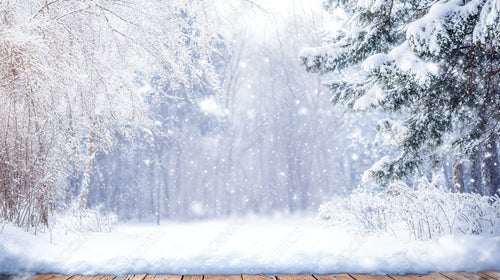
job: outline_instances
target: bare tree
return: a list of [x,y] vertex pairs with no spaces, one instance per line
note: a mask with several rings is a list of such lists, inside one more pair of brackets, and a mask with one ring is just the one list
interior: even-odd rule
[[[93,159],[98,152],[113,145],[117,134],[132,135],[136,127],[148,121],[142,94],[138,89],[140,80],[148,81],[154,76],[165,81],[173,88],[180,85],[190,86],[187,73],[194,71],[212,73],[207,56],[206,70],[192,64],[193,50],[185,48],[186,40],[196,40],[196,56],[206,57],[214,36],[212,19],[207,12],[207,3],[199,4],[180,1],[169,4],[154,0],[129,1],[115,0],[30,0],[22,1],[8,0],[0,2],[0,93],[1,105],[0,128],[0,214],[7,219],[25,228],[48,223],[48,216],[55,205],[55,199],[68,174],[75,171],[83,172],[83,178],[76,205],[84,208],[87,202],[89,178]],[[182,31],[186,24],[183,18],[188,6],[195,12],[199,12],[199,32],[189,37]]]

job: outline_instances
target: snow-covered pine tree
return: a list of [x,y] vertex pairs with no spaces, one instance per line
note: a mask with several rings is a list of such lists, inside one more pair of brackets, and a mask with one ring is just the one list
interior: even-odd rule
[[[319,73],[345,73],[351,69],[362,68],[361,78],[339,78],[327,84],[333,91],[333,102],[343,104],[354,110],[375,107],[388,112],[400,113],[405,121],[400,122],[389,120],[379,123],[379,130],[393,135],[392,139],[400,148],[400,155],[394,158],[385,158],[368,172],[382,184],[395,179],[401,179],[442,161],[445,155],[451,155],[454,160],[455,173],[458,177],[463,176],[463,162],[481,155],[481,172],[485,195],[493,195],[499,186],[497,143],[500,99],[499,92],[500,54],[499,50],[500,32],[499,18],[500,2],[493,0],[412,1],[400,0],[361,0],[357,1],[325,1],[326,9],[342,8],[346,15],[345,25],[340,35],[322,47],[303,50],[301,58],[307,70]],[[463,182],[463,178],[455,178],[455,182]],[[457,190],[464,189],[459,183]]]

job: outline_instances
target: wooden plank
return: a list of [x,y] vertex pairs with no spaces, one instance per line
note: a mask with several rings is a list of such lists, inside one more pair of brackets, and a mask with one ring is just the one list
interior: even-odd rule
[[287,275],[281,275],[276,277],[277,279],[278,280],[317,280],[311,275],[303,275],[293,274],[289,274]]
[[[345,273],[341,274],[307,275],[299,275],[293,274],[276,276],[268,275],[251,275],[247,274],[241,275],[187,275],[183,276],[179,275],[157,275],[135,274],[125,275],[121,277],[117,277],[113,275],[104,275],[100,274],[96,275],[64,275],[52,273],[42,274],[37,274],[27,278],[21,278],[25,280],[500,280],[500,273],[496,271],[487,271],[478,273],[456,272],[430,273],[428,274],[409,274],[402,276],[401,275],[377,276],[366,274],[349,274]],[[22,280],[17,276],[4,275],[6,276],[0,276],[0,280]]]
[[495,279],[500,280],[500,272],[496,271],[486,271],[482,273],[485,274]]
[[349,274],[345,273],[341,273],[343,274],[327,274],[321,275],[315,274],[312,276],[318,280],[352,280],[355,278],[352,278]]
[[486,275],[482,275],[481,273],[475,273],[461,272],[457,272],[467,278],[469,280],[493,280],[495,279],[491,277]]
[[453,280],[481,280],[479,279],[486,280],[500,280],[500,273],[493,271],[484,271],[486,272],[474,273],[460,272],[444,273],[440,273],[443,275]]
[[[127,274],[115,279],[116,280],[143,280],[146,276],[146,274]],[[74,279],[70,279],[68,280],[72,280]]]
[[203,280],[203,275],[184,275],[182,278],[182,280]]
[[[116,276],[114,275],[107,275],[103,274],[99,274],[92,277],[94,278],[91,280],[112,280],[116,278]],[[61,280],[63,280],[62,278]],[[68,280],[67,278],[66,280]]]
[[439,273],[431,273],[427,274],[407,274],[403,276],[399,275],[390,275],[390,277],[396,280],[449,280],[449,278]]
[[44,274],[36,274],[32,276],[25,280],[47,280],[55,276],[60,276],[60,274],[54,273],[48,273]]
[[155,275],[155,280],[180,280],[182,279],[182,275]]
[[462,274],[457,272],[453,272],[451,273],[440,273],[443,275],[448,278],[452,280],[471,280]]
[[242,280],[242,276],[240,275],[203,275],[204,279],[202,280]]
[[69,275],[64,275],[58,274],[54,276],[49,279],[50,280],[68,280],[73,276]]
[[406,275],[389,275],[389,277],[395,280],[407,280],[408,278],[408,276]]
[[[58,276],[53,277],[48,280],[94,280],[98,279],[103,276],[101,275],[82,275],[78,274],[76,275],[72,275],[66,276],[70,278],[65,278],[64,274],[58,277]],[[112,279],[116,278],[115,275]]]
[[[182,275],[164,275],[156,274],[154,275],[145,275],[147,276],[143,279],[146,280],[180,280],[182,279]],[[201,278],[200,280],[202,280]]]
[[479,272],[478,275],[482,277],[484,277],[488,279],[494,280],[499,278],[500,277],[497,273],[497,275],[495,275],[495,272],[491,271],[488,271],[484,272]]
[[276,280],[276,277],[271,275],[267,275],[261,274],[255,275],[243,274],[242,276],[242,280]]
[[356,280],[393,280],[393,279],[386,275],[379,275],[361,274],[353,274],[349,273],[349,276]]
[[[74,275],[73,275],[69,277],[69,280],[91,280],[93,276],[89,276],[78,274]],[[48,280],[52,280],[55,278],[52,278]]]

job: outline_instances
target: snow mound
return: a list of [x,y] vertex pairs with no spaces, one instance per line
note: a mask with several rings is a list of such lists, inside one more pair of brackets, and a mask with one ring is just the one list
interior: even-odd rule
[[343,272],[385,274],[392,273],[425,273],[431,271],[472,271],[500,269],[500,236],[443,236],[433,240],[415,241],[401,235],[355,235],[344,226],[332,226],[312,215],[277,215],[271,217],[257,216],[237,217],[223,220],[199,221],[186,223],[163,221],[161,226],[142,224],[123,224],[110,233],[83,232],[69,234],[54,232],[54,243],[50,243],[48,235],[32,235],[7,224],[0,236],[0,274],[39,273],[54,272],[68,274],[86,274],[109,273],[118,275],[128,273],[203,274],[219,274],[262,273],[271,274],[294,273],[332,273]]

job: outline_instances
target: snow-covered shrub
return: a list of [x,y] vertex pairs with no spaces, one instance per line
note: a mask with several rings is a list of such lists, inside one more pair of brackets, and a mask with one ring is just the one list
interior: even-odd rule
[[388,188],[386,192],[377,192],[373,193],[358,191],[345,198],[336,198],[320,207],[320,217],[331,222],[349,226],[360,233],[374,232],[379,233],[392,233],[404,226],[411,238],[419,240],[436,238],[444,235],[465,234],[469,235],[476,234],[483,234],[500,235],[500,199],[497,197],[481,196],[477,194],[461,193],[454,193],[443,189],[433,183],[424,179],[417,183],[415,188],[411,188],[403,183],[394,184]]
[[416,239],[429,239],[448,234],[500,234],[500,202],[498,198],[466,193],[455,193],[447,191],[432,185],[425,181],[421,181],[415,190],[403,184],[394,185],[389,189],[390,201],[389,207],[395,212],[395,219],[404,222],[412,237]]
[[53,217],[50,227],[57,231],[64,232],[110,232],[118,223],[117,215],[110,213],[103,213],[97,209],[83,209],[79,207],[70,207],[70,208],[61,212],[56,212]]
[[340,224],[364,234],[378,232],[384,232],[388,230],[391,215],[390,211],[390,207],[388,207],[389,199],[384,193],[370,192],[360,189],[353,191],[349,197],[343,197],[337,196],[329,202],[320,206],[319,213],[321,218],[336,224]]

